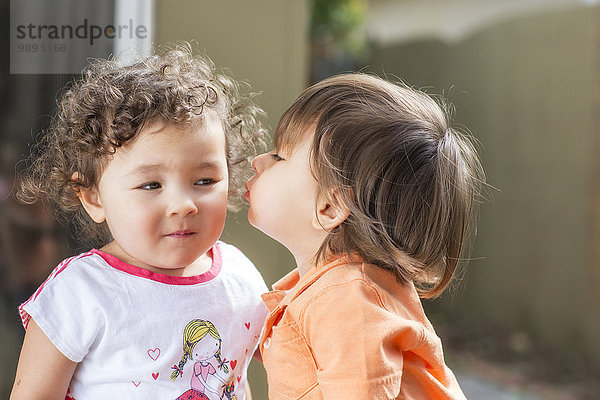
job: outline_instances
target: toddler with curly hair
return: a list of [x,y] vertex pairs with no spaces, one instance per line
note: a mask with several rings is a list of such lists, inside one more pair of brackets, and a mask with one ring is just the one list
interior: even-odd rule
[[116,60],[98,60],[64,91],[54,121],[34,150],[17,196],[28,204],[39,200],[52,205],[56,215],[75,224],[78,234],[97,247],[62,261],[19,311],[26,331],[11,399],[54,399],[161,398],[220,399],[225,395],[245,399],[246,369],[255,350],[266,312],[260,297],[267,289],[257,269],[237,248],[219,241],[228,208],[240,206],[242,186],[251,172],[250,162],[264,143],[266,132],[257,118],[262,112],[231,78],[217,72],[210,59],[194,57],[191,50],[182,47],[149,57],[127,67]]

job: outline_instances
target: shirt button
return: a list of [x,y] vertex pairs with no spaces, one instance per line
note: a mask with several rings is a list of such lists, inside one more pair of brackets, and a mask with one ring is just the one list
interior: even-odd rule
[[267,337],[264,342],[263,345],[263,346],[265,349],[269,349],[271,342],[271,337]]

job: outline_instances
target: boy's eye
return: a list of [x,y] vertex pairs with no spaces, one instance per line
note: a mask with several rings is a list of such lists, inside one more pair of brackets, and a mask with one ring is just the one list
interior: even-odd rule
[[276,161],[281,161],[285,159],[283,158],[276,153],[272,153],[271,155],[272,159]]
[[138,187],[138,188],[146,190],[153,190],[161,188],[161,187],[160,183],[156,182],[148,182]]
[[210,185],[216,183],[216,182],[214,179],[210,178],[204,178],[206,179],[201,179],[195,182],[197,183],[194,184],[199,185]]

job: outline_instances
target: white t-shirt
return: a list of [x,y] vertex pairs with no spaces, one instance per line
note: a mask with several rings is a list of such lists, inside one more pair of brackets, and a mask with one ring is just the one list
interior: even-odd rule
[[251,262],[236,247],[218,241],[212,248],[213,262],[211,269],[202,275],[189,277],[176,277],[155,273],[127,264],[108,254],[95,249],[63,261],[33,295],[19,309],[25,329],[31,317],[57,348],[70,360],[79,363],[71,380],[69,395],[77,400],[138,399],[221,399],[244,399],[247,367],[256,348],[267,311],[259,296],[268,289],[260,274]]

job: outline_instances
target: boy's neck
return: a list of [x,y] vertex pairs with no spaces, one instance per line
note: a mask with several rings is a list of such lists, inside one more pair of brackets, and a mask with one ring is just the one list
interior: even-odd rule
[[295,242],[295,246],[286,246],[295,258],[297,268],[301,278],[309,271],[316,266],[315,257],[328,233],[321,229],[319,230],[315,229],[314,231],[302,234],[302,240],[298,240]]
[[302,277],[315,266],[312,260],[313,257],[306,258],[302,258],[296,257],[296,263],[299,273],[300,277]]

